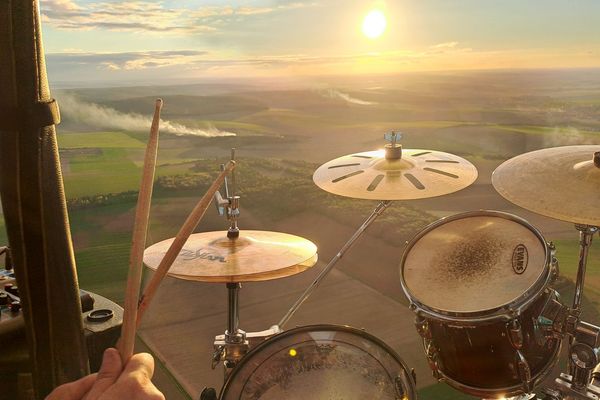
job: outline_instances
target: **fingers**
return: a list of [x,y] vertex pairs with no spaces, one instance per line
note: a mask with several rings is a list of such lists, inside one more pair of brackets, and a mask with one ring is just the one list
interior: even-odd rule
[[122,364],[120,356],[117,350],[113,348],[108,348],[104,353],[101,367],[97,375],[95,382],[83,400],[96,400],[112,385],[117,381],[122,371]]
[[132,356],[126,365],[121,375],[115,384],[107,394],[107,399],[112,397],[119,398],[126,398],[129,400],[163,400],[165,399],[161,392],[155,387],[151,381],[154,370],[154,359],[148,353],[140,353]]
[[92,374],[87,376],[76,381],[65,384],[58,387],[51,393],[46,397],[46,400],[78,400],[82,399],[84,395],[88,392],[94,383],[96,379],[96,374]]
[[120,379],[123,379],[132,374],[137,375],[141,374],[143,378],[147,379],[148,381],[152,378],[154,371],[154,360],[150,354],[146,353],[139,353],[133,355],[127,363]]

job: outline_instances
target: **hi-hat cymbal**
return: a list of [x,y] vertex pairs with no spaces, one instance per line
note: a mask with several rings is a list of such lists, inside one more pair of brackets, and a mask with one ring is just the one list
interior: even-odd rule
[[534,151],[517,156],[503,163],[493,172],[492,183],[496,190],[509,201],[528,210],[553,218],[578,224],[600,226],[600,154],[596,155],[600,150],[600,145],[581,145],[557,147]]
[[[240,237],[234,240],[226,238],[226,232],[204,232],[191,235],[169,270],[169,275],[181,279],[206,282],[237,282],[262,281],[291,276],[312,267],[317,262],[317,247],[309,240],[293,235],[278,232],[256,231],[248,230],[240,232]],[[144,253],[144,263],[151,269],[156,269],[173,241],[172,238],[155,244],[146,249]]]
[[329,161],[318,168],[313,175],[313,181],[323,190],[335,194],[353,198],[379,200],[400,200],[419,199],[445,195],[462,189],[473,183],[477,177],[477,171],[474,165],[462,158],[452,154],[438,151],[414,149],[402,149],[402,157],[397,159],[387,159],[385,150],[357,153],[348,155]]

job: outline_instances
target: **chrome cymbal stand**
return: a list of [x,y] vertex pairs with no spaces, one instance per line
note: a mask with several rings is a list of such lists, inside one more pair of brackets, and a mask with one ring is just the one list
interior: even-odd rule
[[600,370],[599,366],[600,360],[600,327],[580,320],[587,259],[593,236],[600,229],[595,226],[576,224],[576,228],[579,232],[580,251],[574,298],[572,308],[567,311],[564,326],[564,331],[569,337],[569,374],[563,373],[556,379],[553,386],[542,390],[550,399],[554,400],[569,399],[589,399],[598,400],[600,396]]
[[[329,262],[309,286],[296,301],[275,327],[281,329],[286,325],[298,309],[307,299],[329,273],[337,263],[352,246],[355,242],[377,218],[391,205],[392,200],[382,200],[353,235],[343,246],[339,251]],[[403,136],[400,132],[392,132],[384,135],[384,138],[391,143],[385,145],[386,158],[391,159],[400,159],[402,156],[402,146],[396,142]]]
[[[219,362],[223,361],[226,376],[248,350],[249,346],[246,334],[243,330],[239,329],[239,291],[241,288],[241,283],[237,282],[226,282],[228,294],[228,307],[227,328],[224,335],[215,336],[214,347],[214,352],[212,358],[212,368],[214,369]],[[236,188],[235,171],[232,171],[231,180],[231,192],[229,189],[229,184],[226,177],[224,184],[225,194],[224,198],[219,191],[215,192],[214,201],[219,215],[226,217],[230,225],[227,232],[227,237],[231,240],[238,240],[240,231],[238,225],[240,197],[236,195]],[[235,160],[235,149],[231,149],[231,159]],[[224,170],[224,165],[221,165],[221,169]]]
[[576,224],[575,227],[579,232],[580,242],[579,263],[573,305],[573,311],[580,313],[582,296],[588,255],[589,249],[591,245],[593,236],[598,230],[599,228],[595,226]]
[[228,308],[227,329],[224,335],[215,336],[214,347],[214,352],[212,358],[212,369],[216,368],[217,364],[223,360],[225,370],[225,376],[227,377],[229,373],[235,366],[240,359],[245,355],[249,348],[249,344],[246,338],[246,334],[243,330],[239,329],[239,291],[241,288],[241,283],[226,283],[228,294]]
[[320,284],[337,263],[352,246],[355,242],[376,219],[380,215],[387,209],[392,202],[388,200],[385,200],[380,202],[370,215],[348,241],[344,245],[339,251],[329,262],[309,286],[302,294],[283,317],[276,326],[281,329],[284,327],[298,309],[308,298],[312,293]]

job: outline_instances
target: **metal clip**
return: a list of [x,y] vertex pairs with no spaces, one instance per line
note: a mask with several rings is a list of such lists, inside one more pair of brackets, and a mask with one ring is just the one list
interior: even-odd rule
[[215,349],[212,356],[211,369],[215,369],[218,364],[223,358],[225,351],[225,346],[223,345],[218,345],[220,346],[215,346]]
[[[569,308],[563,305],[558,299],[559,295],[556,291],[550,289],[550,295],[547,299],[539,316],[534,320],[534,324],[536,327],[536,331],[541,330],[541,340],[549,338],[562,339],[567,330],[567,320],[570,312]],[[543,344],[539,340],[538,344]]]

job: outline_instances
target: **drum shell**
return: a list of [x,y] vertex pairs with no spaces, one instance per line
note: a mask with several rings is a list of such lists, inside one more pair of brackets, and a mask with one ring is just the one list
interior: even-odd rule
[[457,389],[475,396],[487,397],[501,394],[507,396],[517,395],[525,391],[517,364],[517,350],[510,337],[509,324],[514,320],[518,320],[524,340],[519,350],[528,362],[531,373],[531,385],[535,386],[539,382],[548,374],[558,359],[561,343],[559,339],[547,337],[536,322],[550,296],[557,296],[553,290],[549,289],[543,292],[530,306],[514,319],[500,318],[491,321],[456,324],[420,313],[419,330],[423,337],[426,353],[435,375]]
[[[224,400],[246,398],[242,396],[243,392],[244,381],[249,382],[254,378],[252,374],[246,375],[248,369],[252,370],[263,362],[275,358],[277,352],[272,350],[278,342],[285,342],[289,339],[300,339],[295,344],[300,344],[308,339],[305,335],[314,332],[333,332],[343,334],[341,340],[337,341],[340,345],[349,344],[353,347],[364,340],[366,342],[358,347],[361,351],[378,349],[389,356],[389,361],[396,365],[397,369],[390,377],[394,377],[396,389],[396,397],[408,400],[417,400],[415,379],[412,372],[395,351],[382,341],[361,329],[357,329],[349,326],[322,324],[316,325],[300,326],[290,330],[279,333],[263,342],[246,354],[228,377],[221,391],[219,399]],[[256,358],[263,359],[257,363]],[[302,397],[306,399],[315,397]],[[320,396],[319,398],[330,398]],[[309,385],[308,381],[304,386]]]

